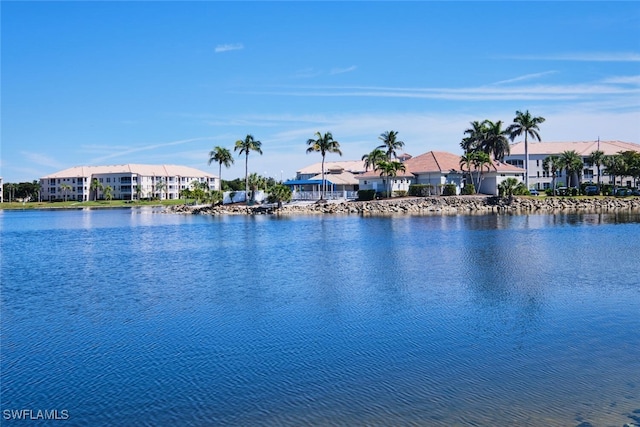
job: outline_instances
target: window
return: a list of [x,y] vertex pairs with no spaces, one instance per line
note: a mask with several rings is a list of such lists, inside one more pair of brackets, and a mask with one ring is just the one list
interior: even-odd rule
[[102,183],[103,182],[103,178],[99,178],[99,182]]
[[107,177],[106,180],[107,183],[111,182],[110,181],[110,177]]

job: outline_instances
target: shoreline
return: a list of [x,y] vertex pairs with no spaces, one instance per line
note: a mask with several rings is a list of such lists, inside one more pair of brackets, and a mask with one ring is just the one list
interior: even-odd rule
[[512,199],[493,196],[439,196],[423,198],[419,197],[365,201],[329,201],[285,204],[280,208],[274,205],[258,205],[254,206],[238,205],[201,206],[178,205],[165,208],[166,212],[174,213],[204,215],[278,215],[282,216],[293,215],[341,214],[360,215],[427,215],[450,214],[506,214],[576,212],[591,213],[595,212],[640,211],[640,197],[616,198],[612,197],[600,198],[547,197],[538,199],[530,197],[513,197]]

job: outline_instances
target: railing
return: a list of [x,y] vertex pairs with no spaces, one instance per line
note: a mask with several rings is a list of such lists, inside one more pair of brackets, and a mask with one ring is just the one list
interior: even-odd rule
[[[341,199],[352,200],[357,199],[357,191],[326,191],[324,194],[324,199],[327,200],[343,200]],[[309,200],[320,200],[322,193],[319,191],[294,191],[292,195],[292,200],[302,201]]]

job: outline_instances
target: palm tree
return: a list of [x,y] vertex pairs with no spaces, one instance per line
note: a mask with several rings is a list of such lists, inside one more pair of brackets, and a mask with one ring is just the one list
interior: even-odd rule
[[254,201],[255,199],[255,193],[259,188],[263,187],[265,182],[264,178],[260,176],[256,173],[251,173],[248,178],[249,188],[251,191],[251,200]]
[[599,150],[595,150],[589,155],[588,159],[592,164],[596,165],[597,169],[598,179],[597,178],[598,191],[600,191],[600,186],[601,180],[600,173],[601,167],[605,154],[603,151]]
[[140,197],[142,193],[142,186],[141,184],[137,184],[135,188],[135,190],[136,196],[138,201],[140,201]]
[[463,134],[468,135],[462,139],[460,145],[464,152],[466,153],[478,150],[485,138],[485,135],[487,131],[487,119],[481,122],[477,121],[470,122],[471,128],[466,129]]
[[365,173],[371,167],[374,171],[377,165],[382,161],[387,160],[387,154],[379,148],[376,148],[368,154],[362,155],[362,160],[364,161]]
[[331,132],[326,132],[323,136],[320,132],[316,132],[315,135],[316,139],[308,139],[307,142],[308,147],[305,153],[320,152],[322,159],[321,169],[322,177],[322,183],[321,200],[323,200],[326,187],[324,166],[326,153],[336,153],[342,155],[339,142],[333,139]]
[[[464,173],[464,167],[466,166],[471,178],[472,184],[474,184],[476,193],[480,192],[480,186],[482,179],[482,173],[485,168],[489,170],[491,163],[489,155],[483,151],[472,151],[474,152],[469,152],[460,157],[460,168]],[[474,182],[472,169],[476,171],[477,175],[477,184]]]
[[234,162],[231,152],[227,149],[219,146],[216,146],[213,150],[209,152],[209,158],[208,163],[210,166],[212,162],[217,162],[219,165],[219,169],[220,189],[222,192],[222,186],[221,169],[223,164],[228,169]]
[[560,157],[556,155],[550,155],[543,160],[543,167],[547,172],[551,174],[552,180],[552,185],[553,193],[555,196],[555,191],[556,185],[555,181],[559,171],[561,171],[563,167]]
[[507,178],[498,185],[499,194],[503,197],[508,197],[510,201],[513,199],[513,196],[520,183],[516,178],[511,177]]
[[406,167],[402,162],[396,161],[383,161],[378,163],[377,168],[380,172],[380,176],[386,176],[387,178],[389,189],[388,193],[388,197],[391,198],[392,196],[392,191],[391,178],[396,177],[399,171],[406,172]]
[[103,185],[99,182],[97,178],[94,178],[91,182],[90,187],[90,191],[94,191],[94,200],[98,200],[98,191],[103,189]]
[[238,140],[235,142],[234,151],[239,151],[239,155],[245,154],[245,195],[247,195],[249,190],[248,175],[248,156],[251,151],[255,151],[262,155],[263,153],[261,147],[262,143],[254,139],[253,135],[249,134],[242,140]]
[[613,190],[615,195],[616,187],[616,177],[624,175],[624,170],[626,169],[622,155],[618,154],[612,155],[606,155],[603,159],[603,163],[609,176],[613,178]]
[[160,180],[156,182],[155,186],[155,190],[158,194],[159,199],[162,199],[162,193],[167,187],[165,181],[164,183],[164,179],[160,178]]
[[397,136],[398,132],[393,130],[384,132],[377,138],[383,142],[380,146],[376,147],[379,149],[386,149],[386,154],[387,160],[391,160],[393,156],[393,158],[397,158],[396,154],[396,150],[402,148],[405,142],[397,140]]
[[560,162],[561,168],[565,168],[567,179],[566,187],[570,187],[574,184],[573,179],[576,175],[578,180],[575,186],[579,185],[583,164],[581,156],[574,150],[570,150],[568,151],[564,151],[560,156]]
[[110,186],[106,186],[104,189],[104,198],[110,202],[111,201],[113,196],[112,191],[112,187]]
[[287,202],[291,200],[292,196],[292,192],[289,187],[282,184],[277,184],[270,188],[269,193],[268,199],[269,203],[277,203],[277,208],[282,208],[282,202]]
[[509,126],[506,130],[509,134],[512,142],[517,137],[524,133],[525,138],[524,142],[525,150],[525,184],[528,189],[529,187],[529,177],[528,173],[529,169],[528,140],[528,136],[530,136],[535,140],[541,141],[539,133],[539,125],[546,120],[542,117],[532,117],[528,110],[526,112],[516,111],[516,116],[513,124]]
[[485,120],[484,125],[485,129],[484,136],[481,141],[480,144],[481,149],[486,153],[493,156],[494,159],[501,162],[504,160],[505,155],[510,154],[510,145],[507,136],[509,133],[506,129],[502,129],[502,121],[493,122],[489,120]]
[[64,201],[66,202],[67,200],[67,196],[68,192],[72,189],[71,185],[64,183],[60,185],[60,188],[63,194]]

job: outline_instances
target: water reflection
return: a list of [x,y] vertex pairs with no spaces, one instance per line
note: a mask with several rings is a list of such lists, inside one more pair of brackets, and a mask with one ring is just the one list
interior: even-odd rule
[[[421,425],[490,425],[523,424],[574,425],[577,417],[601,425],[622,425],[640,400],[640,362],[634,349],[640,340],[640,320],[633,310],[640,302],[637,256],[640,247],[638,215],[520,215],[381,217],[197,217],[124,210],[108,212],[87,211],[2,215],[1,261],[3,358],[2,407],[69,406],[79,424],[96,425],[130,424],[251,425]],[[23,269],[27,253],[32,264]],[[595,264],[617,268],[593,268]]]

